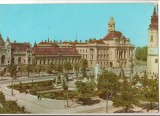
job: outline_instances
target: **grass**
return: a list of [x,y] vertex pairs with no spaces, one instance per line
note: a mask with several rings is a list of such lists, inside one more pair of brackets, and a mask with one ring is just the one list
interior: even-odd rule
[[[60,100],[66,100],[67,98],[67,91],[63,91],[65,90],[61,91],[53,92],[42,93],[39,93],[39,94],[42,98],[46,98]],[[69,99],[76,98],[76,94],[75,91],[73,91],[69,90],[68,93],[68,97]]]
[[7,79],[0,79],[0,81],[9,80]]

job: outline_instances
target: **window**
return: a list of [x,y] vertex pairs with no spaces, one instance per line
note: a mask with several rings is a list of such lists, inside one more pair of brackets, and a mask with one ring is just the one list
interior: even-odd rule
[[21,62],[21,57],[19,57],[18,60],[18,64],[22,63]]
[[155,63],[158,63],[158,59],[155,59]]
[[15,64],[14,63],[14,58],[12,58],[11,61],[11,63]]
[[1,60],[1,64],[4,64],[5,62],[5,55],[2,55]]
[[151,37],[150,41],[153,42],[153,35],[151,35]]

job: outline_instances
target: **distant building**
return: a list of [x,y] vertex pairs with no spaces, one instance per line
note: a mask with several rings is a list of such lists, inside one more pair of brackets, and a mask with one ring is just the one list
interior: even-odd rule
[[151,17],[151,22],[149,26],[148,35],[148,49],[147,64],[147,75],[150,77],[158,76],[158,16],[156,12],[156,7],[154,7],[154,11]]
[[67,60],[68,61],[73,64],[75,63],[79,63],[81,58],[82,59],[87,59],[90,68],[94,68],[96,64],[99,64],[100,69],[101,68],[114,67],[130,67],[130,61],[135,59],[134,58],[134,45],[131,44],[129,39],[128,39],[120,32],[115,30],[115,23],[113,17],[111,17],[108,23],[108,29],[107,34],[106,36],[99,40],[93,39],[87,40],[84,42],[75,40],[74,42],[61,42],[63,41],[58,42],[54,41],[54,42],[50,41],[49,39],[41,42],[37,45],[36,41],[33,47],[31,47],[31,44],[27,43],[19,43],[15,42],[11,43],[10,42],[9,38],[7,38],[5,43],[1,35],[0,36],[0,65],[2,69],[3,70],[8,64],[13,63],[18,64],[16,65],[27,64],[33,64],[33,60],[35,64],[40,65],[38,64],[45,65],[49,64],[52,62],[55,64],[60,64]]
[[113,17],[111,17],[108,23],[108,31],[106,36],[99,40],[94,39],[90,40],[86,40],[85,42],[78,42],[77,40],[74,42],[60,42],[57,44],[64,48],[69,47],[75,46],[79,54],[81,54],[81,57],[88,60],[89,67],[90,67],[94,68],[96,64],[100,64],[98,65],[102,68],[113,67],[130,67],[130,61],[133,60],[134,60],[134,45],[131,44],[129,39],[126,38],[121,32],[117,31],[115,31],[115,23]]
[[[47,65],[51,63],[52,62],[54,64],[62,64],[66,61],[68,61],[72,64],[76,63],[80,63],[79,62],[81,58],[81,57],[80,53],[79,55],[75,47],[74,46],[71,48],[62,48],[55,43],[52,43],[48,38],[48,41],[42,42],[41,42],[38,44],[35,43],[33,48],[31,49],[33,50],[28,50],[27,55],[27,59],[31,59],[30,58],[33,60],[34,58],[35,64]],[[32,62],[27,62],[30,63]]]
[[16,41],[15,41],[12,43],[10,43],[10,41],[8,37],[7,38],[5,43],[1,35],[0,36],[0,70],[6,70],[7,65],[11,63],[13,63],[19,66],[23,64],[26,64],[26,50],[32,47],[31,46],[29,43],[16,43]]

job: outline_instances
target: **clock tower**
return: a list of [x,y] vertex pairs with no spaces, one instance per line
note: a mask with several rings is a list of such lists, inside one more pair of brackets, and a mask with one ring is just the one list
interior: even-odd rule
[[115,25],[114,18],[112,17],[110,17],[110,19],[108,23],[108,33],[113,32],[111,31],[115,31]]
[[155,5],[153,13],[151,17],[151,24],[149,25],[148,36],[148,48],[147,63],[147,73],[148,77],[152,77],[154,78],[158,76],[158,16],[156,12],[156,7]]

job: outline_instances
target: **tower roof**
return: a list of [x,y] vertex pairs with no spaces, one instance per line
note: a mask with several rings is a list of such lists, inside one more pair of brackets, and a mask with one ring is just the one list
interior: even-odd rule
[[156,11],[156,7],[154,7],[154,9],[153,13],[151,17],[151,24],[149,25],[149,29],[154,29],[158,30],[158,17]]
[[4,46],[5,44],[3,39],[0,33],[0,46]]
[[7,37],[6,42],[10,43],[9,37]]
[[102,40],[113,40],[115,38],[127,40],[126,39],[125,35],[124,37],[123,34],[121,32],[117,31],[113,31],[111,32],[105,36]]

